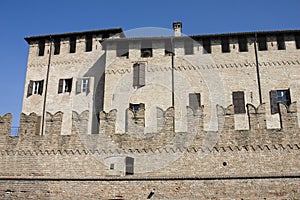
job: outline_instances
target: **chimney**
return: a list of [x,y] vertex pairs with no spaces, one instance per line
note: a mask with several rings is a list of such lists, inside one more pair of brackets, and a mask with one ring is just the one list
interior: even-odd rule
[[174,22],[173,24],[174,36],[181,36],[182,30],[182,22]]

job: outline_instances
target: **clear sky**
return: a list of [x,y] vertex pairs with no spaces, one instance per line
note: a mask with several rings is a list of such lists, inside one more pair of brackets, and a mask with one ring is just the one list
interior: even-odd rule
[[151,27],[172,28],[172,22],[177,21],[183,21],[183,33],[189,35],[213,33],[240,32],[248,31],[271,30],[300,29],[300,0],[210,0],[186,0],[182,1],[168,0],[105,0],[1,0],[0,5],[0,81],[1,88],[0,109],[0,116],[9,112],[13,114],[13,125],[18,126],[21,111],[28,52],[28,46],[23,37],[30,36],[57,33],[92,30],[120,27],[125,31],[136,28],[147,27]]

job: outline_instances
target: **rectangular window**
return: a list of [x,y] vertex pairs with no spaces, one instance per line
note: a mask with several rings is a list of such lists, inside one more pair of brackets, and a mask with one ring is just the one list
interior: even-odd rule
[[129,58],[129,46],[128,42],[121,42],[117,43],[116,51],[117,57],[124,57]]
[[125,175],[134,175],[134,158],[130,157],[126,157],[125,160],[125,166],[126,164],[125,171]]
[[278,50],[285,50],[286,48],[285,44],[284,35],[277,35],[277,44]]
[[89,93],[90,89],[89,91],[89,80],[88,78],[84,78],[82,79],[78,79],[76,83],[76,94],[83,93],[87,93],[85,94]]
[[65,93],[69,92],[69,94],[72,90],[72,78],[70,79],[60,79],[59,82],[58,89],[58,93]]
[[58,38],[54,40],[54,55],[56,55],[60,54],[60,39]]
[[142,41],[141,46],[141,57],[148,58],[146,57],[151,57],[153,56],[152,49],[152,42],[150,41]]
[[190,93],[189,96],[189,107],[190,107],[195,111],[199,109],[200,109],[201,103],[201,97],[200,93]]
[[145,104],[142,103],[138,104],[131,104],[130,102],[129,107],[132,111],[136,112],[141,109],[145,109]]
[[74,37],[70,37],[69,43],[70,47],[70,53],[75,53],[76,51],[76,37],[72,36]]
[[298,34],[296,35],[295,36],[296,49],[300,49],[300,34]]
[[226,37],[221,39],[222,53],[229,53],[230,52],[230,48],[229,39],[230,38]]
[[92,50],[92,35],[87,35],[85,39],[86,51],[87,52],[93,51]]
[[172,45],[170,40],[166,40],[165,43],[165,56],[171,56],[173,51],[172,49]]
[[38,43],[38,47],[39,53],[38,51],[38,56],[44,56],[45,46],[45,40],[40,40]]
[[270,98],[271,114],[275,114],[279,112],[278,104],[279,102],[283,103],[288,106],[291,104],[290,90],[289,89],[287,90],[271,90],[270,93]]
[[232,95],[233,102],[234,108],[234,113],[237,114],[241,114],[246,113],[245,106],[244,92],[243,91],[239,91],[237,92],[233,92]]
[[145,63],[135,63],[133,67],[133,87],[135,88],[139,88],[143,86],[145,86]]
[[257,38],[258,46],[258,50],[261,51],[266,51],[267,49],[267,41],[266,36],[260,36],[258,37]]
[[239,48],[239,52],[247,52],[248,51],[247,38],[248,37],[239,37],[238,40]]
[[42,95],[43,91],[43,88],[44,80],[38,81],[31,81],[31,79],[28,86],[27,97],[28,97],[34,94]]
[[211,52],[211,43],[210,39],[203,39],[203,54],[210,54]]
[[190,55],[194,54],[194,48],[193,41],[187,40],[184,42],[184,49],[185,55]]

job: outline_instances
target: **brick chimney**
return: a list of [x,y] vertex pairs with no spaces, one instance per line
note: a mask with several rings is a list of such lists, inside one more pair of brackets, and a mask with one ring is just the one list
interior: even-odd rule
[[181,36],[182,30],[182,22],[174,22],[173,24],[174,36]]

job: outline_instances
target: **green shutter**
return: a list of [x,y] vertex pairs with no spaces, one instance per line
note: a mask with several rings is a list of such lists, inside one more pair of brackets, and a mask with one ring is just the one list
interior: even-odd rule
[[60,79],[59,82],[58,89],[58,93],[62,93],[63,91],[63,84],[64,80],[62,79]]
[[139,65],[137,62],[135,65],[134,63],[133,70],[133,87],[137,87],[138,86],[139,74]]
[[139,82],[138,84],[141,88],[141,86],[145,86],[145,63],[140,63],[139,66],[139,78],[138,82]]
[[76,86],[76,94],[77,94],[81,93],[82,79],[77,79]]
[[271,114],[275,114],[278,113],[278,109],[277,98],[277,91],[275,90],[271,90],[270,93],[270,102],[271,110]]
[[235,114],[239,114],[246,113],[245,106],[244,92],[240,91],[238,92],[233,92],[232,95],[234,108],[234,112]]
[[33,88],[33,84],[34,82],[30,80],[28,87],[27,96],[28,97],[32,95]]
[[194,111],[195,109],[195,111],[199,109],[201,104],[201,97],[200,93],[190,93],[189,96],[189,107],[191,107]]

